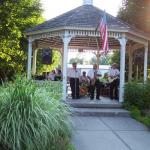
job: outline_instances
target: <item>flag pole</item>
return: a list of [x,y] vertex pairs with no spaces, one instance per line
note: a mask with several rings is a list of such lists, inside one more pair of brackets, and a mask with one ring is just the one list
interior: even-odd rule
[[[95,54],[96,56],[96,63],[98,67],[99,70],[100,60],[100,55],[101,57],[100,52],[100,42],[98,41],[100,41],[98,37],[96,36],[97,50],[97,54]],[[95,36],[96,34],[96,33],[98,30],[100,23],[100,21],[99,21],[97,26],[95,30]],[[104,11],[105,13],[105,10]]]
[[109,48],[108,47],[108,35],[107,26],[106,13],[104,9],[103,13],[103,17],[102,15],[99,25],[100,34],[102,39],[102,49],[105,54],[107,53]]
[[97,64],[99,70],[100,60],[100,44],[98,38],[99,37],[96,37],[97,47],[97,52],[96,56],[97,60],[96,63],[97,61],[96,65]]
[[[108,38],[107,27],[106,14],[104,9],[103,14],[104,15],[102,15],[100,20],[95,30],[95,36],[98,29],[99,27],[100,35],[100,36],[102,40],[102,49],[105,54],[108,52]],[[96,58],[97,56],[97,63],[99,67],[100,55],[101,57],[100,52],[100,44],[98,38],[96,37],[97,46],[98,48]]]

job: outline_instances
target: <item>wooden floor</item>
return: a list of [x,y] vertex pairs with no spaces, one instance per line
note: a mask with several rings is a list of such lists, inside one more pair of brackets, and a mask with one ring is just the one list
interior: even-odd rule
[[[109,107],[107,108],[112,107],[112,108],[115,107],[122,107],[122,105],[119,101],[115,100],[112,100],[108,97],[109,93],[107,92],[104,93],[104,91],[101,91],[101,94],[105,96],[100,96],[100,99],[102,100],[96,100],[96,97],[94,100],[90,100],[90,97],[88,96],[83,96],[79,99],[72,99],[71,96],[71,90],[69,86],[68,87],[67,91],[68,95],[68,96],[66,100],[67,103],[74,107],[90,107],[88,108],[93,107],[107,107],[105,108]],[[107,97],[106,95],[107,93]]]

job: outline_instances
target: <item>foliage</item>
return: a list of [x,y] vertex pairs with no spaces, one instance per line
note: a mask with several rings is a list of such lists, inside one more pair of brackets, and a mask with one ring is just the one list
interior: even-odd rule
[[26,70],[26,58],[27,41],[23,32],[28,28],[32,27],[39,23],[40,23],[44,20],[41,16],[42,11],[41,7],[40,2],[39,0],[1,0],[0,3],[0,54],[0,78],[9,77],[13,76],[16,72],[21,72]]
[[[73,64],[71,63],[76,62],[79,64],[83,64],[87,65],[92,64],[97,64],[97,62],[96,53],[91,53],[91,56],[94,56],[90,59],[86,58],[83,54],[82,56],[82,53],[79,52],[75,58],[71,58],[69,62],[69,64]],[[100,60],[99,64],[102,65],[109,65],[110,63],[111,54],[109,53],[106,55],[102,55],[100,56]]]
[[[149,0],[123,0],[123,4],[119,11],[118,16],[121,19],[128,23],[134,27],[146,32],[146,33],[148,32],[150,33],[150,4]],[[150,65],[150,57],[148,59],[148,68]],[[141,64],[143,63],[139,63],[139,65]],[[133,69],[135,68],[137,67],[133,67]],[[135,70],[133,73],[135,74]],[[142,51],[144,50],[143,48]],[[149,55],[150,56],[150,52]],[[144,58],[144,55],[143,56]]]
[[150,4],[148,0],[123,0],[123,5],[120,9],[119,14],[118,12],[118,17],[130,24],[144,31],[149,32],[150,32]]
[[[101,55],[100,57],[100,60],[99,65],[109,65],[110,63],[111,55],[109,54],[105,55]],[[96,56],[95,56],[91,58],[90,63],[91,64],[97,64],[97,60]]]
[[148,127],[150,128],[150,116],[146,115],[142,115],[141,111],[136,107],[134,105],[133,107],[129,107],[131,108],[129,109],[131,113],[131,116],[137,120],[143,123]]
[[109,65],[111,60],[112,54],[107,53],[109,54],[105,55],[102,55],[100,58],[100,65]]
[[129,107],[130,106],[136,106],[137,108],[141,110],[150,109],[150,99],[149,101],[150,95],[150,83],[148,82],[144,84],[143,83],[131,82],[129,84],[128,82],[125,86],[125,105]]
[[112,55],[110,59],[110,64],[111,64],[115,63],[120,64],[120,51],[116,50],[114,50]]
[[52,64],[48,65],[43,64],[41,63],[42,57],[42,53],[39,51],[38,50],[37,57],[37,74],[41,74],[43,72],[49,72],[59,66],[57,65],[60,65],[61,61],[61,56],[59,52],[54,49],[52,52]]
[[69,145],[67,150],[76,150],[74,145],[72,144]]
[[150,112],[149,114],[150,108],[150,103],[149,99],[150,95],[150,82],[144,83],[146,84],[134,82],[131,82],[125,85],[125,99],[124,106],[131,112],[131,116],[137,120],[143,123],[150,128]]
[[69,62],[69,64],[71,64],[75,62],[78,64],[83,64],[83,59],[77,57],[75,58],[71,58]]
[[48,84],[48,82],[44,83],[37,83],[31,80],[29,81],[23,77],[18,77],[14,83],[10,83],[1,87],[0,88],[0,145],[8,149],[13,150],[64,150],[68,149],[69,150],[68,145],[70,133],[69,127],[68,116],[68,110],[66,106],[60,100],[62,96],[62,86],[60,82],[56,82],[57,86],[53,86],[53,83]]
[[150,79],[150,69],[148,69],[148,79]]

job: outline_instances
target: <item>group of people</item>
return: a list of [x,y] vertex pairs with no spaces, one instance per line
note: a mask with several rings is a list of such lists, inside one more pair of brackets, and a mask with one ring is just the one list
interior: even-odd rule
[[62,74],[61,70],[57,69],[56,71],[54,70],[52,70],[52,71],[48,73],[44,72],[44,75],[43,75],[45,79],[53,81],[62,81]]
[[81,84],[83,84],[87,87],[90,98],[92,100],[94,99],[95,91],[96,89],[96,99],[99,100],[100,100],[100,89],[105,86],[106,83],[109,87],[110,85],[110,98],[118,100],[118,95],[119,77],[119,72],[118,65],[115,63],[112,65],[107,74],[106,73],[103,79],[106,79],[105,82],[103,82],[102,77],[102,75],[99,69],[98,68],[97,64],[94,64],[92,69],[89,70],[86,77],[86,71],[85,73],[84,71],[82,76],[80,75],[80,71],[77,67],[77,64],[73,62],[72,67],[68,72],[68,79],[70,83],[72,99],[79,99],[80,97],[80,88],[79,88]]

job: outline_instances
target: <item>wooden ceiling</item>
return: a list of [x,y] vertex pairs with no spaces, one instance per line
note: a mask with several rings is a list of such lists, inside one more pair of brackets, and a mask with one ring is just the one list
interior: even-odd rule
[[[95,49],[95,51],[101,48],[102,46],[102,40],[98,37],[82,36],[77,36],[73,38],[72,38],[70,42],[69,43],[69,49],[72,50],[70,49],[82,51],[88,50],[89,52],[89,50],[94,51]],[[33,44],[34,48],[40,48],[38,49],[47,48],[49,47],[55,49],[53,48],[58,49],[63,49],[63,43],[62,38],[61,38],[58,36],[54,37],[46,38],[40,38],[42,39],[35,40]],[[118,40],[114,38],[110,38],[108,39],[109,43],[109,47],[110,51],[112,49],[120,49],[120,45]],[[127,48],[129,45],[129,43],[135,44],[135,42],[129,40],[127,43]]]

